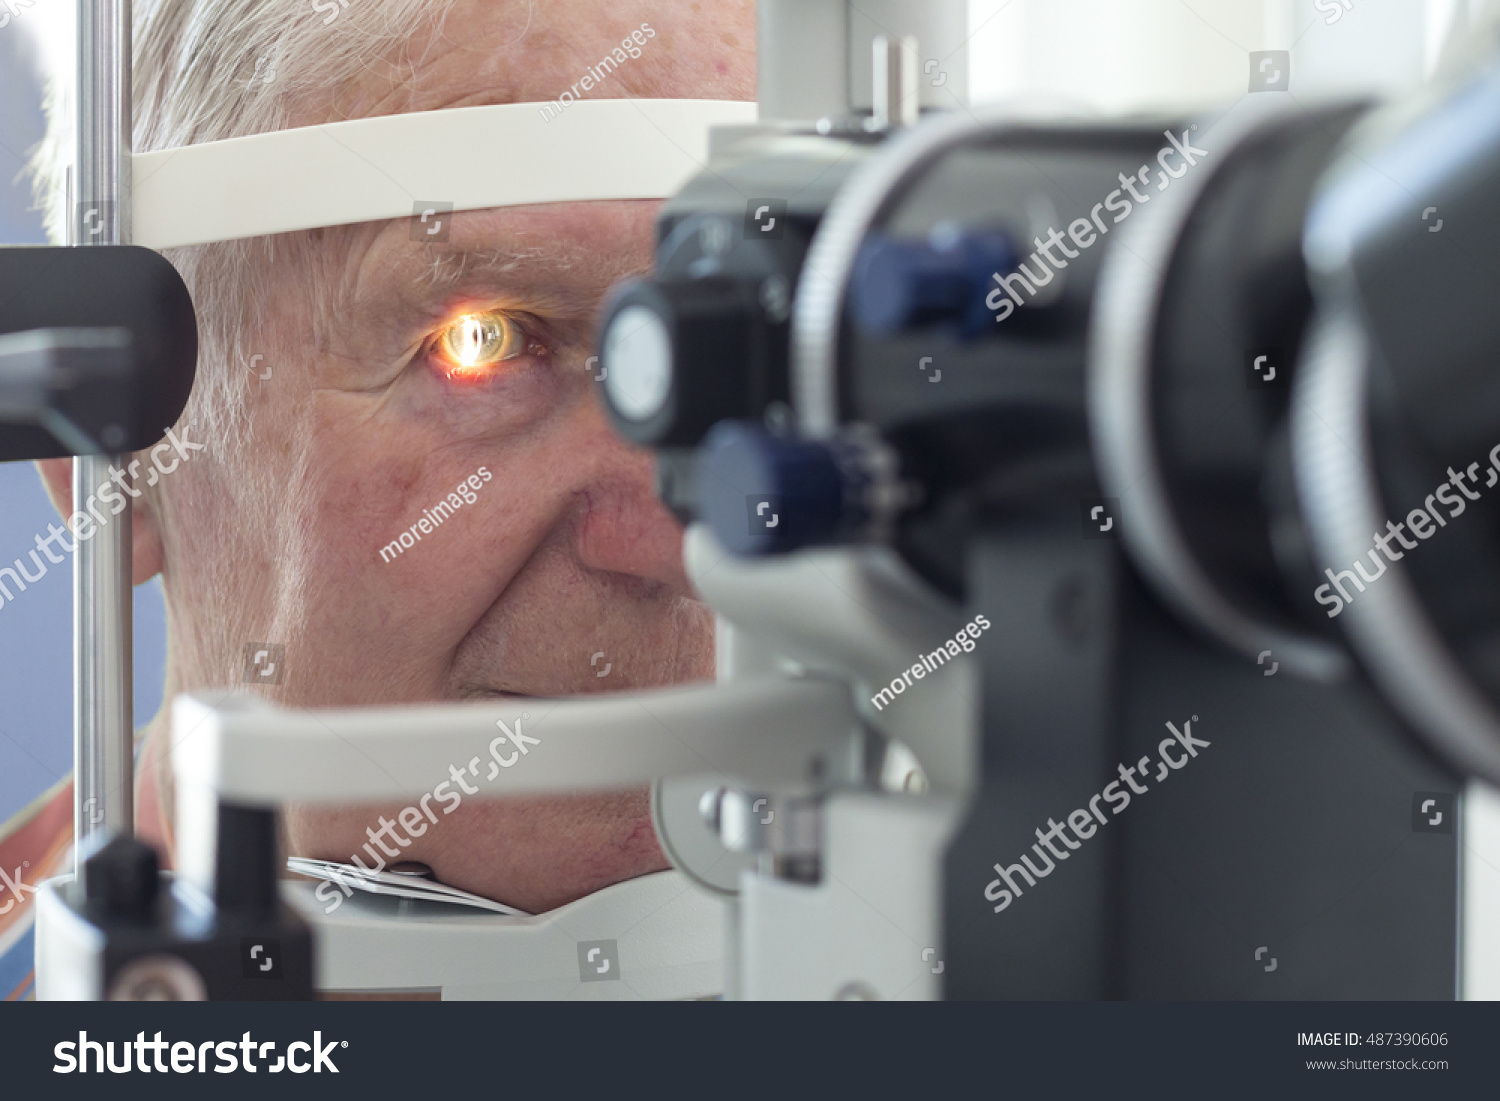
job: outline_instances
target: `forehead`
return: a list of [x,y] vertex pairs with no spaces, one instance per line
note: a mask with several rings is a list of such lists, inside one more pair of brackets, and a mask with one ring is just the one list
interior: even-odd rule
[[[455,0],[418,40],[406,44],[396,64],[340,91],[333,102],[311,105],[302,123],[496,103],[553,101],[576,85],[636,31],[647,41],[631,44],[641,56],[629,57],[586,92],[574,91],[589,98],[667,98],[754,99],[755,89],[755,17],[753,0],[477,0]],[[643,23],[656,33],[648,38]]]
[[550,204],[466,212],[454,215],[448,239],[440,244],[415,243],[403,223],[389,223],[377,229],[369,244],[354,251],[359,260],[351,295],[342,305],[380,312],[401,303],[432,319],[449,312],[457,299],[501,299],[560,321],[582,322],[590,319],[599,299],[613,283],[648,266],[656,203],[645,201],[602,201]]
[[[755,98],[755,0],[455,0],[439,9],[433,23],[383,69],[371,65],[368,78],[302,104],[294,126],[388,114],[518,102],[551,102],[574,87],[608,55],[617,62],[606,78],[582,94],[589,98],[688,98],[750,100]],[[452,244],[458,252],[486,247],[529,256],[534,266],[566,267],[571,256],[648,244],[652,203],[556,203],[460,214],[453,221]],[[363,284],[379,256],[391,267],[377,283],[402,282],[434,259],[427,247],[410,244],[402,224],[385,225],[371,248],[357,250]],[[620,63],[613,50],[639,31],[646,44],[631,43],[641,54]],[[546,156],[546,149],[516,149],[515,156]],[[461,155],[461,150],[432,150],[434,156]],[[647,38],[643,23],[656,33]]]

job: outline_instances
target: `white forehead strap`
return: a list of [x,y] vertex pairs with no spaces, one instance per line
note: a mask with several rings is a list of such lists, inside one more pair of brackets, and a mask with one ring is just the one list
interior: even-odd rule
[[707,164],[709,127],[754,123],[757,104],[734,100],[578,100],[559,110],[556,104],[522,103],[401,114],[292,129],[133,156],[133,243],[157,249],[370,221],[415,217],[429,231],[445,212],[552,202],[667,198]]

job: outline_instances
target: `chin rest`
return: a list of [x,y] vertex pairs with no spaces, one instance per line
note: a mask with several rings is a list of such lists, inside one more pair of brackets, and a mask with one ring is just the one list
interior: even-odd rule
[[693,886],[679,871],[663,871],[614,884],[547,913],[529,916],[493,915],[465,907],[354,892],[332,911],[315,896],[316,882],[284,881],[281,895],[312,926],[317,950],[314,984],[319,997],[403,997],[454,1000],[659,1000],[710,998],[723,994],[723,904]]

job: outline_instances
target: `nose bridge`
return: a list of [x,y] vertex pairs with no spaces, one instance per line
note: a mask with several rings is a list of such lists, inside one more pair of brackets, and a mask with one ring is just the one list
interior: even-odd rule
[[655,489],[655,457],[648,451],[631,445],[615,433],[599,401],[593,400],[584,414],[588,419],[586,446],[592,457],[578,491],[583,513],[575,529],[575,545],[580,562],[587,568],[618,573],[687,588],[687,581],[682,562],[682,529],[658,498]]

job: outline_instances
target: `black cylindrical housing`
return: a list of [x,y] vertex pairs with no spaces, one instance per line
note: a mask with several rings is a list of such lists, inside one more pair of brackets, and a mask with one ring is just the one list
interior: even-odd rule
[[[194,382],[199,335],[192,300],[178,272],[158,253],[139,246],[101,246],[85,248],[53,247],[0,247],[0,335],[42,329],[119,328],[129,332],[140,382],[134,411],[123,424],[119,452],[139,451],[157,443],[182,413]],[[9,426],[0,442],[0,461],[31,460],[63,456],[71,453],[43,427]]]

